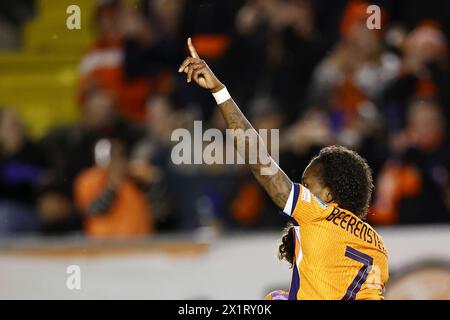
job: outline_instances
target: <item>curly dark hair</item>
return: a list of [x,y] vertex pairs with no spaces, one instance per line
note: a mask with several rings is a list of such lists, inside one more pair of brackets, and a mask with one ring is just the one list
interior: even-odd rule
[[295,233],[294,225],[292,223],[288,223],[286,227],[284,228],[282,236],[282,242],[279,247],[278,256],[279,261],[286,260],[290,265],[292,269],[294,262],[294,254],[295,242],[294,244],[295,238],[294,239]]
[[[341,146],[331,146],[322,149],[317,156],[312,159],[310,163],[318,166],[318,175],[323,185],[329,188],[333,196],[335,202],[343,209],[350,211],[364,220],[367,215],[373,189],[372,171],[365,160],[355,152]],[[278,258],[281,260],[287,260],[293,267],[295,230],[293,225],[290,222],[283,231],[282,243],[279,247]]]
[[318,165],[319,171],[319,178],[325,187],[329,188],[333,196],[335,202],[343,209],[347,210],[364,219],[367,215],[373,189],[372,171],[366,161],[360,155],[353,151],[341,146],[331,146],[322,149],[317,156],[311,160],[311,164]]

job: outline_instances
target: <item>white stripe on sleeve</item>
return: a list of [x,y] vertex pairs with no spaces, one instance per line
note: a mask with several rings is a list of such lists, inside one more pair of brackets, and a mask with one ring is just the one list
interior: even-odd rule
[[291,216],[293,208],[294,189],[294,183],[292,183],[291,191],[284,208],[283,211],[286,214],[290,216]]

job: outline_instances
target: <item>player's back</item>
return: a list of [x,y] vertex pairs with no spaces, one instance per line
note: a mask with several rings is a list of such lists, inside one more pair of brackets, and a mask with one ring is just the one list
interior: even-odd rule
[[297,199],[294,199],[290,215],[296,227],[295,259],[290,294],[290,299],[342,299],[346,300],[359,299],[383,299],[383,288],[388,279],[388,257],[381,238],[372,227],[351,212],[341,209],[335,203],[325,204],[311,194],[309,190],[300,185],[296,185],[297,190]]

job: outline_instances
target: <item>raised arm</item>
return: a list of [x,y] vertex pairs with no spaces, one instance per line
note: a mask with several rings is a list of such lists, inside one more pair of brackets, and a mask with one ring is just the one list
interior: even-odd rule
[[[268,152],[266,147],[262,139],[243,114],[231,97],[230,97],[218,105],[229,129],[234,129],[235,146],[239,153],[244,157],[252,172],[260,184],[266,191],[274,202],[279,208],[283,209],[288,199],[292,186],[292,182],[282,170]],[[210,69],[204,60],[200,59],[189,37],[188,45],[191,56],[185,59],[179,68],[179,72],[183,72],[187,74],[187,83],[195,82],[201,87],[210,90],[211,93],[223,92],[225,86],[221,83]],[[270,174],[263,174],[263,168],[275,168],[275,170],[270,170]],[[248,161],[252,155],[257,162]],[[269,163],[262,161],[262,159],[268,159]],[[249,137],[257,137],[253,140]]]

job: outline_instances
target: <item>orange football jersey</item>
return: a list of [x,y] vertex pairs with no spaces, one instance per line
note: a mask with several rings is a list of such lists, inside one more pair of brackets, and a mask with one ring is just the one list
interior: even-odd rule
[[289,295],[289,299],[297,300],[312,299],[340,299],[344,300],[363,299],[384,299],[383,290],[388,278],[388,255],[381,238],[373,228],[354,214],[341,208],[335,203],[324,203],[302,185],[294,183],[289,198],[283,211],[290,217],[295,227],[295,258]]

